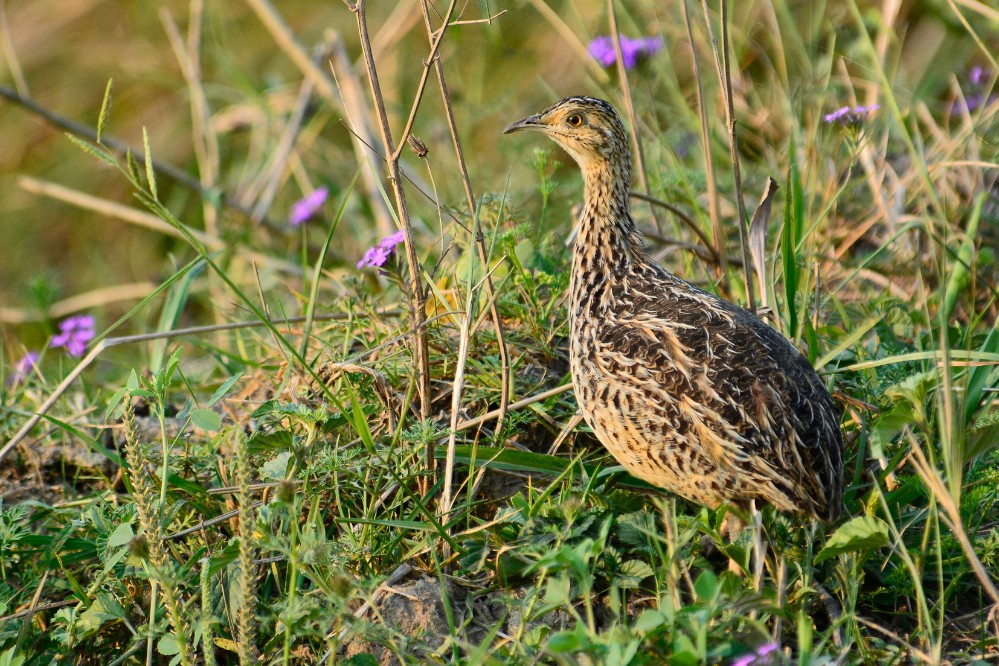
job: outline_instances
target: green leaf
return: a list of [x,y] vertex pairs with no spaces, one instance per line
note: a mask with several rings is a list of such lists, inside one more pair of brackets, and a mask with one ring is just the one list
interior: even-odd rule
[[680,666],[696,666],[700,663],[695,645],[687,635],[681,633],[674,638],[673,645],[673,654],[669,664]]
[[0,666],[23,666],[26,662],[26,657],[16,654],[16,647],[12,647],[0,654]]
[[814,362],[813,366],[816,371],[820,371],[823,367],[842,353],[853,346],[858,342],[876,325],[882,320],[883,315],[875,315],[850,329],[848,333],[831,349],[825,354]]
[[586,637],[581,628],[578,625],[576,629],[569,631],[561,631],[552,635],[548,642],[547,646],[550,651],[556,653],[565,653],[577,651],[585,648],[588,644]]
[[788,333],[792,338],[798,335],[798,322],[797,299],[800,277],[797,254],[797,249],[803,225],[803,189],[797,163],[794,157],[796,153],[796,144],[792,133],[789,148],[789,154],[792,158],[787,178],[788,184],[785,196],[784,221],[781,240],[781,254],[785,292],[785,306],[787,310]]
[[633,629],[640,634],[649,632],[667,623],[669,619],[661,612],[651,608],[643,611],[638,617],[633,624]]
[[174,634],[164,634],[157,643],[157,651],[161,654],[167,656],[175,655],[179,653],[179,643]]
[[221,427],[221,416],[212,410],[208,409],[196,409],[191,412],[192,422],[198,427],[207,431],[218,431]]
[[279,454],[274,458],[260,467],[259,473],[261,478],[265,479],[281,481],[286,478],[289,462],[292,456],[291,452],[286,451]]
[[120,405],[122,399],[127,391],[127,388],[122,388],[116,392],[107,402],[107,407],[104,414],[103,420],[107,422]]
[[207,404],[208,408],[212,406],[220,400],[227,394],[234,384],[240,380],[244,373],[238,373],[224,382],[215,392],[209,400]]
[[860,516],[849,521],[838,527],[814,559],[814,563],[819,564],[827,559],[843,553],[852,552],[864,553],[884,546],[889,543],[888,525],[881,519],[871,516]]
[[81,614],[78,621],[79,627],[84,631],[95,631],[104,623],[118,618],[107,612],[102,603],[100,595],[88,609]]
[[[161,310],[156,329],[158,333],[167,333],[174,330],[180,320],[189,298],[194,282],[204,271],[206,265],[203,260],[198,262],[192,269],[187,271],[176,281],[169,288]],[[165,359],[169,339],[166,335],[153,341],[149,369],[151,373],[155,375],[162,369]]]
[[346,666],[378,666],[378,662],[374,656],[370,653],[365,652],[356,654],[341,662]]
[[657,533],[655,519],[648,511],[636,511],[631,513],[618,516],[617,521],[617,534],[619,539],[630,546],[641,547],[647,546]]
[[940,315],[942,321],[950,321],[957,300],[961,293],[965,291],[970,278],[969,269],[973,262],[977,237],[977,231],[982,210],[986,197],[984,193],[978,196],[967,224],[963,242],[955,254],[953,267],[947,283]]
[[131,524],[126,522],[118,526],[108,539],[108,548],[110,549],[127,545],[131,542],[135,535]]
[[622,564],[620,572],[628,577],[646,578],[654,575],[654,570],[648,563],[643,560],[629,560]]
[[554,605],[567,605],[571,603],[571,585],[568,575],[562,575],[550,577],[546,582],[545,599],[546,602]]
[[697,598],[700,601],[712,602],[717,598],[719,590],[719,585],[718,580],[714,573],[710,571],[705,571],[700,574],[695,582],[694,586]]

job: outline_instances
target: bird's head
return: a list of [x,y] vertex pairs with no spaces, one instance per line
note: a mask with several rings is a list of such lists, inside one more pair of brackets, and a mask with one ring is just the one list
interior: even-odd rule
[[630,152],[625,129],[615,109],[606,101],[590,97],[577,96],[566,98],[538,113],[511,124],[504,131],[504,135],[526,129],[541,132],[556,142],[574,158],[584,172],[593,167],[612,165],[618,168],[630,166]]

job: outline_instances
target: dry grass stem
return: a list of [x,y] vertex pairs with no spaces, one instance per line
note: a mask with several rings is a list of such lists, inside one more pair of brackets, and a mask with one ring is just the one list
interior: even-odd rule
[[[704,85],[702,79],[697,45],[695,43],[689,11],[688,0],[682,0],[682,4],[686,31],[691,51],[699,121],[699,132],[702,150],[707,192],[709,217],[711,222],[713,243],[709,243],[702,238],[706,247],[710,248],[717,259],[718,274],[722,275],[727,273],[727,254],[724,231],[719,210],[719,195],[711,148],[711,134],[707,112],[707,100],[704,94]],[[700,229],[691,222],[688,226],[695,227],[700,238]]]

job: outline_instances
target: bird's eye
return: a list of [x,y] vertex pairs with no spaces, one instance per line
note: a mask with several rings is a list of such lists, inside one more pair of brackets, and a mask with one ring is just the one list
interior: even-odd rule
[[567,121],[569,125],[576,127],[582,125],[583,121],[582,116],[578,114],[573,114],[567,117]]

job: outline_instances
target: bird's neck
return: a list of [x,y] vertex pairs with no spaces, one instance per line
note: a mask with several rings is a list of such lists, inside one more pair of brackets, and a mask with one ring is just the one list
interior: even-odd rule
[[627,163],[615,167],[604,163],[590,163],[583,168],[584,180],[584,205],[580,216],[578,235],[575,242],[574,259],[574,273],[583,272],[620,273],[644,251],[644,246],[631,214],[629,201],[630,179],[630,169]]

